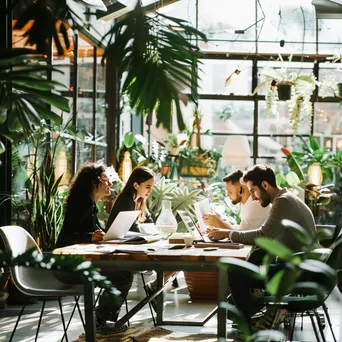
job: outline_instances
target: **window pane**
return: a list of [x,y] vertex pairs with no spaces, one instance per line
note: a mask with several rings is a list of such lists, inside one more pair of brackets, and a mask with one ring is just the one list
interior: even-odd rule
[[326,97],[333,97],[338,95],[336,83],[342,83],[341,63],[338,62],[334,63],[319,63],[319,81],[321,82],[321,86],[318,88],[319,92],[319,96]]
[[106,156],[107,140],[107,115],[105,95],[106,66],[104,63],[103,66],[101,60],[103,53],[101,50],[98,50],[97,61],[97,73],[96,77],[97,83],[96,105],[95,126],[95,140],[97,145],[96,148],[96,155],[95,157],[96,161],[100,161],[106,162],[107,160]]
[[315,113],[314,120],[314,130],[315,134],[320,133],[324,135],[338,135],[342,134],[342,109],[340,103],[315,103],[314,106]]
[[279,116],[277,117],[270,113],[266,112],[265,108],[267,103],[264,101],[259,101],[259,125],[258,130],[259,134],[309,134],[311,126],[311,116],[300,117],[298,128],[296,133],[290,124],[290,116],[289,112],[288,105],[285,101],[279,101],[278,107],[279,109]]
[[[288,148],[291,151],[302,151],[301,147],[302,143],[297,136],[276,137],[272,136],[268,137],[258,137],[258,157],[270,157],[281,158],[285,156],[281,150],[282,147]],[[308,140],[305,137],[304,140]]]
[[79,67],[78,74],[78,90],[84,92],[93,92],[93,82],[94,74],[93,70],[94,56],[94,48],[86,41],[80,37],[79,39],[78,58],[78,69]]
[[[223,0],[199,0],[199,29],[207,35],[208,41],[207,43],[200,42],[200,47],[202,50],[217,51],[227,51],[231,52],[235,51],[244,52],[248,52],[255,51],[255,25],[255,0],[241,0],[233,4],[229,1]],[[235,33],[235,30],[244,31],[240,33]]]
[[[315,22],[315,12],[314,7],[311,3],[311,0],[274,0],[270,1],[265,1],[261,2],[264,15],[258,5],[258,19],[265,17],[264,24],[260,32],[258,46],[258,52],[281,53],[315,53],[316,48],[315,43],[315,35],[316,31]],[[279,46],[282,39],[284,42],[284,47]],[[260,28],[262,23],[261,21]]]
[[93,108],[92,99],[90,98],[78,98],[78,106],[77,121],[77,125],[78,131],[80,131],[89,136],[93,135],[92,134],[92,124]]
[[340,45],[342,42],[342,33],[341,31],[342,19],[318,19],[318,42],[319,40],[318,49],[319,54],[327,54],[331,55],[336,54],[341,54],[341,49]]
[[78,140],[76,148],[77,154],[76,161],[77,159],[77,169],[79,169],[81,165],[82,165],[87,162],[92,161],[91,156],[91,149],[92,145],[89,144],[84,142],[79,142]]
[[[254,101],[239,101],[217,100],[199,100],[199,108],[203,115],[201,126],[202,133],[208,129],[212,132],[237,133],[252,133],[253,129]],[[193,106],[188,105],[187,107],[182,107],[183,116],[185,121],[190,125],[192,124],[193,112]]]
[[[203,64],[199,66],[201,70],[199,74],[199,92],[205,94],[219,94],[242,95],[251,95],[252,85],[252,61],[232,60],[201,60]],[[236,69],[240,70],[240,74],[233,74],[231,81],[226,87],[225,84],[226,80]]]

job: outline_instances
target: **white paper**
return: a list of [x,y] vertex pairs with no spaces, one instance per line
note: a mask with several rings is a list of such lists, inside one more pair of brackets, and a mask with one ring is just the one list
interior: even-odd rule
[[194,204],[196,215],[200,228],[202,232],[206,231],[207,227],[203,220],[203,215],[211,213],[211,209],[210,204],[208,199],[207,198],[205,199],[200,201]]

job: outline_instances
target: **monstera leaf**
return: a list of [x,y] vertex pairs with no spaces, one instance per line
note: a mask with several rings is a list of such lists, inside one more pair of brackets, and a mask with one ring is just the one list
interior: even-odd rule
[[0,135],[10,138],[18,133],[23,133],[27,135],[35,131],[36,127],[40,126],[43,119],[48,120],[53,123],[61,124],[62,118],[49,108],[53,106],[65,112],[69,112],[69,107],[68,100],[55,91],[57,86],[65,86],[57,82],[46,79],[47,72],[62,72],[47,64],[47,60],[43,56],[33,55],[31,50],[20,50],[18,53],[14,50],[9,53],[4,51],[0,51],[1,58],[0,59]]
[[[191,88],[191,98],[195,103],[198,99],[196,78],[199,52],[197,47],[191,43],[190,38],[194,40],[199,39],[206,40],[205,35],[192,27],[183,20],[159,14],[152,16],[144,15],[139,2],[137,7],[122,20],[116,23],[114,27],[103,37],[109,41],[104,57],[112,56],[118,67],[120,76],[127,73],[122,85],[122,92],[128,94],[131,108],[136,108],[138,112],[147,115],[153,111],[156,115],[156,122],[157,128],[161,123],[166,129],[171,130],[171,117],[175,106],[179,128],[182,132],[185,127],[179,103],[181,91],[187,88]],[[175,25],[179,30],[174,30]]]

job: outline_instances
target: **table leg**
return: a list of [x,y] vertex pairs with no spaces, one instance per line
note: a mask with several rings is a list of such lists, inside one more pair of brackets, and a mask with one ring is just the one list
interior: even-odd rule
[[84,284],[84,299],[85,321],[85,338],[86,342],[95,342],[96,340],[95,318],[94,307],[94,287],[92,282],[85,281]]
[[220,269],[218,271],[218,294],[217,301],[218,299],[217,328],[217,338],[220,340],[226,340],[226,333],[227,335],[226,326],[226,314],[227,316],[226,310],[220,307],[220,303],[223,302],[227,301],[228,291],[228,274],[226,270]]
[[[163,323],[163,311],[164,293],[162,290],[161,293],[156,297],[157,307],[157,315],[156,319],[157,325],[162,325]],[[164,284],[164,272],[162,271],[157,271],[157,287],[158,289],[163,288]]]

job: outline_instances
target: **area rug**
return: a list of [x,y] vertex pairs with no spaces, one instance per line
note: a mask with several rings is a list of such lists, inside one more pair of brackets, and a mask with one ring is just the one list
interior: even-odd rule
[[[186,333],[174,332],[166,329],[160,328],[146,328],[130,327],[124,332],[119,334],[105,335],[97,335],[97,342],[165,342],[179,342],[194,341],[213,342],[217,341],[216,335],[210,334],[202,334]],[[84,334],[73,342],[84,342],[85,338]]]

